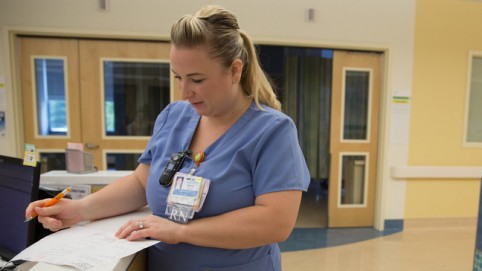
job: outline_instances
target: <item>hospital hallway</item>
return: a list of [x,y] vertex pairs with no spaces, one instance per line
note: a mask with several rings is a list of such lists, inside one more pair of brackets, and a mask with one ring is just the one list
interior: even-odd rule
[[325,270],[334,271],[433,271],[466,271],[473,270],[476,233],[476,219],[429,219],[405,221],[403,229],[394,229],[381,232],[371,228],[352,228],[326,229],[326,218],[322,211],[326,212],[326,200],[323,193],[317,199],[315,193],[306,192],[304,196],[296,227],[288,240],[279,244],[282,251],[282,265],[284,271],[321,271]]

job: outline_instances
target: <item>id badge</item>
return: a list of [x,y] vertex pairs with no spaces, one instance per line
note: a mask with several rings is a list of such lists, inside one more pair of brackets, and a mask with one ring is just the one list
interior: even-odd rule
[[187,223],[194,215],[194,213],[200,211],[208,192],[209,188],[210,180],[199,176],[177,172],[174,176],[170,191],[167,200],[166,214],[168,215],[171,220],[181,223]]

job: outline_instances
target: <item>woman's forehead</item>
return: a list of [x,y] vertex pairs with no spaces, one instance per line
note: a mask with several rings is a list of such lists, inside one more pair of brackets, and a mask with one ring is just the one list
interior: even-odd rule
[[172,70],[176,73],[180,73],[207,72],[206,69],[212,69],[216,66],[221,66],[220,60],[216,58],[212,58],[209,54],[209,52],[205,46],[188,47],[184,47],[172,46],[170,54],[171,66]]

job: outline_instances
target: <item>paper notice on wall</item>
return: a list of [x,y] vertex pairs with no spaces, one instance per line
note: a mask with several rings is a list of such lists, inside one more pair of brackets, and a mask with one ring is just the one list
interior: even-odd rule
[[390,138],[390,143],[392,144],[407,145],[409,140],[410,116],[410,109],[411,99],[410,92],[406,91],[394,91],[392,96],[391,105]]

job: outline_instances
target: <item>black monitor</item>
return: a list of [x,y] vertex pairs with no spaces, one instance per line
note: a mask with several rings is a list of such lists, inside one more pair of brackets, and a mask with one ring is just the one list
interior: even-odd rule
[[36,219],[25,223],[25,209],[31,201],[38,200],[40,175],[40,164],[38,161],[35,167],[23,165],[22,159],[0,155],[0,256],[4,261],[8,261],[35,241]]

